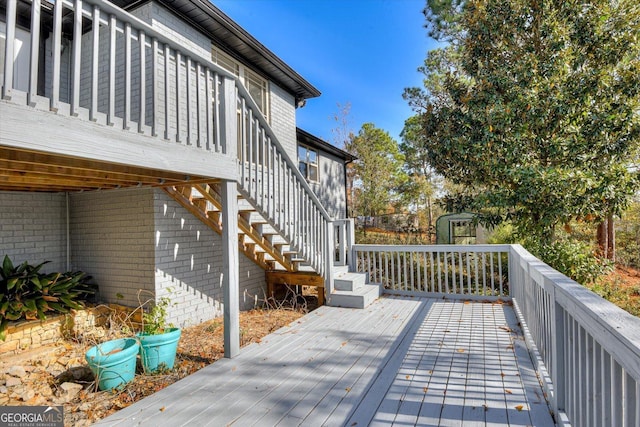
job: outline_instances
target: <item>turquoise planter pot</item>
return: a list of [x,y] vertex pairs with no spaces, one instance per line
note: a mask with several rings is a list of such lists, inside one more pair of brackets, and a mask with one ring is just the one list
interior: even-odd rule
[[116,388],[129,382],[134,379],[136,366],[136,358],[139,351],[139,345],[136,339],[132,338],[124,338],[105,342],[91,348],[85,353],[85,358],[97,380],[100,390],[110,390]]
[[146,373],[154,372],[160,369],[173,369],[178,344],[181,334],[181,329],[177,328],[168,328],[163,334],[153,334],[138,333],[137,336],[140,342],[140,352],[143,368]]

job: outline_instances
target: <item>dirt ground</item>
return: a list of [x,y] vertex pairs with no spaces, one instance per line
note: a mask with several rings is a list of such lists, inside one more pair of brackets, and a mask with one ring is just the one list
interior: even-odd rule
[[[64,406],[65,426],[87,426],[120,410],[145,397],[152,394],[216,361],[224,356],[223,339],[223,320],[219,318],[194,326],[183,329],[176,358],[175,366],[172,371],[153,375],[144,375],[140,366],[134,380],[119,391],[98,391],[91,373],[83,357],[89,346],[86,342],[64,340],[55,345],[40,348],[10,356],[4,356],[0,362],[0,405],[37,405]],[[240,317],[241,346],[260,342],[263,337],[297,320],[317,305],[317,297],[306,295],[304,300],[291,304],[281,304],[273,309],[263,309],[241,312]]]

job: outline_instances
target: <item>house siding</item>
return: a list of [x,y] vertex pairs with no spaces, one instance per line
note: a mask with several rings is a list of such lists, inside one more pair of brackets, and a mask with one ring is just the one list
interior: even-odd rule
[[0,256],[8,255],[15,265],[27,261],[31,264],[38,264],[45,261],[51,261],[41,268],[43,272],[61,272],[67,270],[66,241],[66,199],[64,193],[37,193],[15,192],[0,192]]

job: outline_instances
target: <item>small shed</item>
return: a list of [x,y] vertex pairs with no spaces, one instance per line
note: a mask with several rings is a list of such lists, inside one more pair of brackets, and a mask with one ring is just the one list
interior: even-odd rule
[[447,214],[440,216],[436,221],[436,244],[479,244],[486,243],[486,231],[480,224],[473,224],[477,215],[473,213],[465,212]]

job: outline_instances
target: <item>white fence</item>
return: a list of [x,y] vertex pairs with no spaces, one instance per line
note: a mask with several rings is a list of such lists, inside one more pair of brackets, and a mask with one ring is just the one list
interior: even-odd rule
[[408,245],[404,246],[384,245],[353,245],[352,267],[355,271],[368,272],[371,282],[382,283],[387,291],[400,292],[414,292],[442,295],[463,295],[470,298],[481,297],[503,297],[509,295],[508,269],[509,245]]
[[410,246],[354,245],[352,249],[352,269],[369,273],[371,282],[383,283],[387,292],[476,299],[510,298],[525,332],[525,336],[544,385],[558,425],[629,427],[640,427],[640,318],[631,315],[548,266],[518,245],[460,245]]
[[640,319],[631,315],[541,262],[517,244],[511,247],[510,269],[512,297],[522,323],[527,329],[528,345],[538,351],[538,368],[547,387],[547,391],[559,425],[589,426],[636,427],[640,425]]

